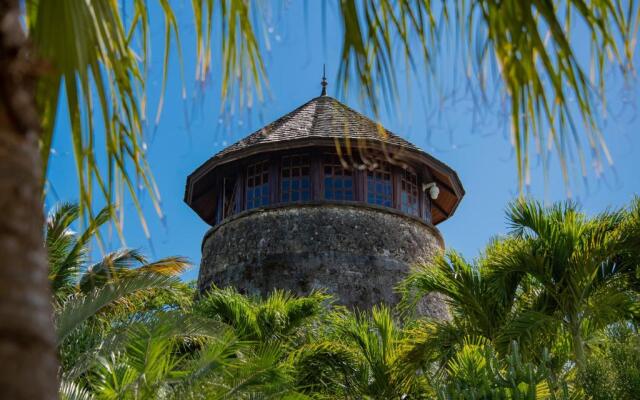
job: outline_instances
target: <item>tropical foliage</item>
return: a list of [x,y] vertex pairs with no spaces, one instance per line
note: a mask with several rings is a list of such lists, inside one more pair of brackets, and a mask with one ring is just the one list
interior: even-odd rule
[[[24,278],[10,272],[5,280],[8,287],[39,281],[45,266],[40,242],[41,200],[59,110],[66,108],[71,125],[69,132],[75,160],[79,202],[78,211],[91,232],[109,216],[122,237],[124,196],[127,192],[139,214],[145,234],[149,235],[138,196],[143,189],[162,219],[160,196],[146,159],[149,105],[146,97],[151,56],[151,20],[147,1],[61,1],[29,0],[4,2],[0,10],[2,23],[3,87],[3,179],[6,225],[1,232],[6,265],[17,265],[16,254],[25,253]],[[340,0],[334,7],[344,30],[338,84],[346,93],[353,82],[376,111],[379,94],[391,105],[397,96],[397,59],[403,60],[409,73],[421,74],[423,64],[429,78],[440,79],[451,72],[433,62],[443,46],[462,49],[465,76],[483,92],[473,100],[485,99],[486,88],[498,86],[510,120],[519,181],[524,184],[531,151],[536,151],[545,162],[552,148],[560,154],[563,172],[567,176],[566,156],[585,139],[598,172],[605,159],[611,162],[598,121],[596,107],[606,108],[607,72],[612,65],[627,73],[632,71],[640,13],[637,1],[474,1],[432,2],[427,0],[373,1]],[[145,386],[146,370],[119,367],[136,358],[117,345],[144,337],[144,333],[126,331],[134,323],[147,323],[163,332],[165,312],[182,310],[188,290],[174,277],[184,265],[184,259],[168,259],[149,264],[137,251],[125,250],[108,255],[91,268],[85,267],[84,236],[72,239],[64,227],[47,239],[56,312],[55,319],[63,364],[82,359],[63,350],[69,341],[79,339],[85,346],[70,346],[101,357],[107,353],[118,371],[137,371],[138,376],[108,394],[120,397],[170,393],[167,386],[158,382],[186,376],[175,372],[207,346],[192,351],[186,358],[164,360],[167,367]],[[574,266],[578,281],[562,281],[557,289],[547,285],[565,277],[557,274],[557,255],[549,254],[551,261],[541,266],[544,270],[519,271],[507,262],[500,272],[528,302],[513,301],[529,314],[504,310],[515,333],[522,330],[516,325],[539,314],[554,322],[548,332],[568,334],[571,359],[583,368],[592,346],[589,340],[609,322],[637,316],[629,300],[639,285],[630,270],[618,274],[618,265],[633,265],[633,254],[621,254],[604,261],[605,271],[594,277]],[[196,80],[202,84],[212,72],[212,43],[218,38],[222,104],[249,108],[267,85],[263,57],[269,42],[263,38],[265,2],[240,0],[191,1],[196,35]],[[46,329],[46,285],[27,285],[4,298],[7,327],[7,341],[21,349],[14,354],[38,354],[14,375],[19,388],[38,362],[46,370],[55,368],[50,331]],[[181,29],[170,1],[154,1],[164,19],[162,93],[166,84],[173,45],[182,63]],[[92,373],[83,368],[81,373],[61,386],[70,396],[90,397]],[[524,236],[513,240],[524,242],[521,256],[537,259],[542,241]],[[575,255],[591,267],[592,249],[588,243],[579,243]],[[612,314],[596,303],[612,290],[625,292],[614,297]],[[579,59],[575,42],[589,46],[591,59]],[[270,360],[259,353],[241,358],[236,351],[233,360]],[[610,234],[605,226],[592,232],[595,242]],[[118,209],[96,213],[94,207],[103,202]],[[152,124],[158,124],[163,102],[161,94]],[[605,237],[603,250],[613,250],[615,239]],[[25,348],[22,336],[38,338]],[[169,333],[165,336],[174,344],[182,340]],[[195,337],[207,342],[205,334],[196,330]],[[40,392],[54,381],[43,379]],[[581,168],[589,164],[579,151]],[[494,66],[500,71],[495,78],[489,72]],[[572,245],[571,232],[561,234]],[[104,340],[117,346],[109,352]],[[579,41],[571,40],[582,29]]]
[[469,338],[488,344],[499,354],[506,356],[514,343],[518,343],[521,355],[529,360],[545,363],[556,379],[573,379],[576,371],[584,371],[590,354],[597,353],[601,348],[604,331],[620,323],[637,333],[639,291],[637,283],[640,261],[638,228],[640,199],[636,198],[628,209],[605,212],[589,219],[572,203],[558,204],[546,209],[534,201],[518,201],[508,208],[507,216],[512,231],[507,237],[496,239],[490,244],[484,254],[471,265],[453,250],[435,260],[434,265],[419,266],[400,286],[405,295],[405,308],[410,308],[416,299],[427,293],[438,292],[447,298],[452,316],[450,321],[432,321],[423,323],[424,339],[420,344],[422,354],[431,355],[427,360],[450,364]]
[[[67,399],[99,398],[112,399],[182,398],[193,399],[229,398],[354,399],[524,399],[635,398],[640,388],[640,363],[638,321],[640,253],[640,199],[635,199],[628,209],[610,211],[588,218],[572,202],[546,208],[533,201],[516,201],[506,211],[511,231],[506,237],[495,238],[478,258],[470,263],[453,250],[437,257],[432,264],[418,266],[399,287],[404,299],[397,311],[384,306],[353,312],[334,304],[327,294],[317,291],[304,298],[277,290],[265,298],[244,295],[231,288],[213,288],[198,296],[193,286],[179,282],[176,277],[187,265],[186,260],[174,257],[148,263],[138,252],[126,249],[105,255],[100,262],[88,265],[87,239],[98,230],[98,224],[79,234],[70,230],[79,213],[74,205],[61,204],[50,215],[47,227],[47,244],[53,284],[60,357],[62,361],[60,395]],[[436,292],[448,303],[449,319],[428,319],[412,312],[423,295]],[[98,222],[109,220],[104,209]]]
[[[72,223],[77,220],[79,211],[76,205],[62,204],[52,211],[48,220],[46,241],[51,269],[50,279],[57,289],[54,295],[55,318],[61,364],[60,397],[68,399],[95,398],[120,399],[181,398],[239,398],[256,393],[269,394],[276,397],[290,391],[292,377],[287,372],[287,365],[280,363],[285,347],[266,343],[259,348],[238,329],[221,321],[221,313],[212,314],[211,318],[202,317],[206,302],[200,302],[197,311],[193,309],[194,287],[180,282],[178,275],[188,267],[187,260],[175,257],[149,262],[136,250],[126,249],[106,254],[98,263],[88,264],[88,239],[97,232],[100,223],[90,226],[85,232],[77,233],[71,230]],[[275,337],[276,333],[288,334],[305,319],[305,313],[318,313],[326,296],[320,295],[306,299],[294,299],[286,294],[274,295],[260,316],[263,330],[281,320],[279,311],[289,310],[286,326],[275,327],[269,337]],[[98,222],[106,222],[108,210],[102,210]],[[233,298],[243,300],[242,296],[237,295]]]

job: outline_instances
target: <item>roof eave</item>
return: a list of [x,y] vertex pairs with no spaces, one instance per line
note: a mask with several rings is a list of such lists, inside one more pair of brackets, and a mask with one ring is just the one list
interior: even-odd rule
[[[201,165],[187,177],[187,181],[184,201],[193,209],[192,205],[193,201],[193,189],[198,180],[207,175],[214,172],[217,168],[256,155],[266,153],[270,151],[318,146],[325,146],[334,144],[336,139],[342,139],[338,137],[305,137],[291,140],[263,143],[258,144],[231,152],[225,154],[221,157],[214,156]],[[425,152],[417,148],[412,148],[370,139],[362,139],[366,142],[380,146],[380,145],[398,149],[420,157],[423,163],[430,167],[438,170],[449,178],[453,192],[457,199],[452,208],[448,211],[448,215],[445,220],[451,217],[454,213],[465,194],[464,188],[456,172],[445,163],[437,159]],[[199,215],[198,211],[194,209]]]

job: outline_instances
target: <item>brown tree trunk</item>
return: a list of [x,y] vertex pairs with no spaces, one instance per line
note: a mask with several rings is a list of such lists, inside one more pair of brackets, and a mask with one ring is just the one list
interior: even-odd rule
[[18,0],[0,0],[0,397],[8,399],[57,399],[57,363],[45,250],[43,246],[43,212],[40,157],[38,148],[39,118],[35,105],[34,90],[35,63],[30,57],[27,39],[21,25],[19,4]]

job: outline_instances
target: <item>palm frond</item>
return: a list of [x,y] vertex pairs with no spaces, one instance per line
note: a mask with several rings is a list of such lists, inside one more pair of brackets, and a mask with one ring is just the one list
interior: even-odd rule
[[324,311],[328,300],[332,297],[321,291],[314,291],[307,296],[301,297],[294,296],[289,292],[278,290],[274,290],[263,302],[258,305],[256,312],[256,320],[260,327],[261,332],[263,338],[280,338],[289,336],[294,331],[304,324],[317,318]]
[[111,282],[117,281],[127,271],[131,271],[134,267],[147,262],[146,258],[139,250],[123,248],[107,254],[98,262],[87,267],[83,274],[80,276],[78,284],[80,291],[85,293]]
[[99,357],[93,369],[93,373],[90,377],[90,384],[93,391],[100,398],[114,399],[121,398],[126,398],[127,394],[135,383],[138,376],[134,368],[128,365],[124,356],[120,353],[110,353],[105,356]]
[[487,337],[492,337],[502,324],[511,306],[511,300],[515,287],[506,285],[506,280],[497,280],[489,276],[491,270],[481,262],[476,265],[470,264],[460,255],[454,251],[447,251],[447,253],[439,256],[430,264],[416,266],[407,277],[399,286],[399,291],[404,295],[400,307],[404,310],[411,309],[421,298],[430,293],[438,293],[444,296],[444,300],[449,307],[454,319],[459,317],[467,320]]
[[255,313],[255,308],[250,300],[240,294],[234,288],[226,288],[222,289],[213,289],[208,292],[201,298],[195,308],[199,314],[211,318],[219,318],[222,322],[234,327],[238,336],[244,339],[256,340],[261,337],[259,326],[256,320]]
[[424,367],[436,362],[442,368],[453,356],[466,337],[474,334],[475,330],[471,327],[466,326],[458,321],[426,321],[422,320],[407,328],[406,336],[401,340],[401,353],[400,358],[405,365],[414,367],[416,369],[420,366]]
[[264,300],[257,298],[252,299],[242,295],[233,288],[229,287],[222,289],[212,288],[198,303],[196,308],[200,314],[212,318],[217,318],[234,328],[239,336],[244,339],[262,341],[278,340],[289,337],[293,337],[293,333],[307,323],[313,320],[321,315],[330,296],[320,291],[312,292],[308,297],[297,297],[286,291],[275,290]]
[[[223,356],[230,359],[237,357],[233,350],[238,348],[233,336],[229,336],[229,329],[213,321],[174,312],[167,312],[149,320],[128,325],[115,345],[101,350],[102,355],[88,376],[92,389],[103,397],[130,398],[156,398],[163,393],[167,393],[171,387],[187,383],[193,375],[191,359],[200,357],[201,351],[184,351],[190,343],[197,342],[199,347],[206,347],[224,340],[223,346],[217,346],[224,349]],[[212,364],[216,362],[210,357],[213,352],[207,351],[207,361]],[[200,360],[199,365],[203,366],[204,362]],[[223,358],[221,362],[229,362]]]
[[346,94],[353,77],[360,90],[361,98],[368,101],[377,115],[379,104],[377,98],[380,93],[390,108],[397,100],[398,92],[397,86],[395,52],[398,45],[406,70],[416,73],[416,59],[420,58],[426,63],[428,72],[433,53],[437,52],[438,24],[439,16],[446,16],[448,12],[446,3],[441,3],[443,9],[440,15],[436,15],[432,2],[428,0],[414,0],[367,2],[359,3],[353,0],[339,2],[339,17],[344,32],[338,76],[340,90]]
[[[146,159],[147,145],[147,82],[151,53],[150,15],[146,1],[134,0],[130,6],[132,18],[125,22],[118,2],[102,0],[90,2],[73,2],[54,4],[44,1],[30,2],[26,10],[27,26],[40,58],[47,62],[47,71],[38,83],[37,100],[43,120],[41,151],[45,177],[54,139],[54,127],[58,118],[58,101],[65,101],[71,123],[70,133],[76,162],[76,171],[79,190],[79,212],[85,222],[96,219],[91,207],[101,199],[118,211],[110,215],[117,220],[115,226],[122,239],[122,205],[126,193],[134,203],[145,235],[150,235],[139,198],[139,190],[147,192],[156,213],[162,220],[161,197]],[[243,107],[252,105],[254,92],[262,99],[262,85],[266,83],[261,44],[254,30],[256,10],[252,2],[227,0],[220,2],[193,1],[197,54],[196,79],[203,84],[211,69],[211,41],[213,17],[219,15],[222,28],[221,41],[222,61],[222,99],[237,102]],[[154,124],[159,124],[171,55],[172,41],[176,42],[181,75],[183,75],[180,30],[173,6],[167,0],[157,0],[164,21],[164,51],[161,90]],[[186,99],[183,76],[182,98]],[[98,136],[104,130],[104,140]]]
[[58,294],[65,291],[64,289],[73,286],[80,268],[86,257],[86,252],[81,247],[75,253],[73,250],[76,240],[76,236],[71,230],[70,225],[78,218],[78,207],[70,203],[61,203],[49,212],[46,229],[45,244],[47,251],[47,256],[49,267],[49,280],[51,281],[54,293]]
[[153,273],[141,274],[109,284],[86,293],[71,296],[62,302],[59,309],[56,314],[56,331],[58,338],[58,343],[62,342],[71,332],[87,319],[93,316],[102,309],[115,301],[135,292],[151,288],[159,288],[171,285],[175,280],[175,278]]
[[258,347],[258,351],[252,357],[247,359],[240,363],[235,365],[233,377],[225,383],[226,391],[223,398],[230,398],[237,397],[239,393],[250,393],[254,391],[276,398],[284,394],[294,392],[292,375],[289,365],[279,362],[282,358],[284,349],[278,343],[272,343]]
[[218,373],[223,369],[230,366],[237,357],[237,355],[245,351],[250,343],[241,341],[237,338],[232,329],[220,329],[221,333],[207,341],[194,360],[191,361],[188,367],[190,373],[186,380],[189,385],[200,379],[206,379],[214,374]]
[[137,250],[125,248],[106,254],[99,262],[87,267],[84,273],[80,276],[78,286],[79,290],[85,293],[90,291],[97,287],[136,275],[141,274],[155,274],[169,276],[177,276],[182,273],[191,265],[189,260],[184,257],[174,256],[168,257],[152,262],[148,262],[145,256]]
[[[130,171],[138,178],[159,212],[159,196],[145,158],[145,141],[143,133],[144,103],[139,94],[144,93],[145,84],[137,55],[126,33],[126,29],[117,3],[105,1],[91,2],[73,2],[53,5],[46,2],[38,2],[36,7],[27,7],[27,25],[39,55],[49,63],[48,76],[39,83],[37,98],[44,117],[41,147],[45,176],[50,155],[58,109],[57,104],[60,93],[64,93],[71,123],[71,139],[76,162],[80,214],[88,221],[94,220],[93,206],[96,198],[102,198],[110,205],[120,208],[124,191],[128,191],[134,203],[139,205],[136,185]],[[100,120],[105,133],[104,148],[106,174],[99,168],[97,154],[99,141],[94,117]],[[140,215],[144,232],[148,234],[144,218]]]
[[[607,86],[604,72],[609,64],[619,65],[624,72],[633,71],[633,57],[640,14],[637,2],[627,4],[621,0],[588,4],[578,0],[567,1],[563,7],[535,0],[504,5],[484,0],[433,3],[429,0],[359,2],[342,0],[336,10],[344,32],[337,83],[345,93],[353,82],[358,85],[362,99],[367,99],[377,116],[379,95],[390,105],[398,98],[398,69],[417,76],[422,70],[417,66],[423,64],[429,78],[440,77],[434,63],[445,33],[452,31],[463,48],[469,72],[485,90],[487,65],[497,64],[508,101],[520,187],[528,182],[529,158],[534,151],[545,160],[553,148],[559,155],[564,177],[568,179],[568,155],[576,148],[583,174],[587,164],[582,150],[585,142],[599,171],[604,162],[612,162],[596,117],[599,97],[605,110]],[[80,196],[80,213],[87,222],[96,218],[91,208],[100,199],[115,207],[116,227],[122,238],[122,204],[126,194],[132,199],[146,236],[150,235],[139,198],[139,190],[147,192],[157,215],[163,219],[160,194],[147,161],[147,82],[151,51],[151,21],[145,0],[134,0],[127,10],[133,11],[129,22],[124,20],[118,2],[102,1],[53,4],[44,1],[30,2],[26,8],[27,27],[40,57],[47,62],[47,70],[38,83],[38,101],[43,120],[41,151],[45,172],[51,151],[59,101],[67,102]],[[224,107],[252,107],[255,95],[260,101],[267,83],[263,56],[269,45],[264,30],[262,3],[239,0],[208,1],[192,0],[193,18],[196,34],[196,80],[203,84],[212,70],[211,48],[215,17],[220,20],[221,91]],[[162,83],[154,124],[159,123],[174,41],[180,66],[180,75],[184,75],[180,27],[173,7],[168,0],[157,0],[164,24]],[[581,61],[571,38],[579,28],[578,18],[584,26],[591,51],[591,77],[586,63]],[[104,141],[96,134],[104,129]],[[182,98],[186,98],[183,77]]]
[[78,384],[71,381],[62,380],[60,383],[58,395],[61,400],[90,400],[94,399],[92,393]]
[[[546,166],[551,151],[558,153],[563,179],[569,184],[570,157],[576,149],[578,167],[585,175],[588,163],[584,154],[588,148],[596,173],[600,173],[604,164],[613,162],[598,122],[599,109],[607,109],[607,89],[606,70],[609,65],[619,66],[625,76],[633,72],[633,58],[636,42],[635,37],[640,21],[640,8],[637,2],[612,1],[587,4],[580,0],[570,0],[562,3],[523,1],[508,3],[480,0],[435,3],[429,0],[416,0],[361,2],[352,0],[339,2],[338,13],[343,30],[343,39],[338,77],[339,86],[345,93],[352,82],[357,84],[359,96],[377,110],[380,96],[390,105],[398,99],[397,78],[400,69],[411,79],[424,73],[439,85],[451,70],[434,62],[442,52],[450,53],[443,43],[459,46],[466,79],[484,93],[493,82],[502,89],[509,118],[520,189],[529,184],[530,156],[540,157]],[[591,58],[582,59],[577,44],[586,42],[591,51]],[[486,71],[498,69],[500,74],[492,82]],[[575,35],[583,30],[582,41],[575,41]],[[397,58],[401,60],[404,68],[398,68]]]
[[191,266],[191,262],[185,257],[173,256],[160,259],[151,263],[147,263],[132,271],[137,273],[150,272],[170,276],[177,276],[183,273],[187,268]]
[[357,360],[357,356],[349,346],[338,341],[327,340],[309,343],[303,346],[290,354],[288,362],[292,365],[296,379],[296,387],[306,393],[330,393],[334,394],[346,391],[350,381],[356,372],[355,367]]
[[78,222],[79,214],[79,206],[69,203],[61,203],[50,211],[47,222],[45,244],[47,251],[49,267],[49,276],[55,296],[63,296],[72,291],[79,278],[80,271],[83,265],[87,260],[88,242],[97,235],[100,227],[110,219],[111,208],[106,207],[101,210],[85,229],[82,233],[78,234],[72,230],[71,225]]
[[560,332],[557,319],[545,313],[534,310],[523,310],[515,315],[501,330],[495,339],[494,343],[497,350],[505,355],[513,342],[516,341],[524,348],[530,348],[538,351],[544,348],[548,348],[549,344]]
[[220,324],[187,315],[181,315],[177,313],[168,313],[160,316],[155,321],[135,324],[127,329],[126,346],[124,352],[128,363],[144,380],[144,384],[150,384],[163,381],[170,377],[186,376],[186,372],[177,367],[182,362],[182,357],[175,349],[178,343],[176,339],[182,339],[195,335],[216,338],[221,330]]
[[405,344],[404,339],[407,334],[393,319],[391,311],[387,306],[375,306],[370,313],[340,311],[332,313],[329,317],[333,332],[329,338],[338,342],[352,354],[345,354],[342,361],[347,361],[351,358],[352,365],[342,372],[350,374],[344,377],[344,393],[355,398],[391,398],[405,394],[409,396],[424,392],[426,386],[419,374],[420,366],[416,364],[407,364],[408,358],[404,357]]

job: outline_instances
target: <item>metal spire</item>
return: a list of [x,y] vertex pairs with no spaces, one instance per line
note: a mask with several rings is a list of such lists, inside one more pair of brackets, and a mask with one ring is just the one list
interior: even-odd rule
[[325,69],[325,64],[323,64],[323,75],[321,84],[322,88],[321,96],[326,96],[326,89],[327,83]]

